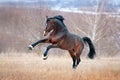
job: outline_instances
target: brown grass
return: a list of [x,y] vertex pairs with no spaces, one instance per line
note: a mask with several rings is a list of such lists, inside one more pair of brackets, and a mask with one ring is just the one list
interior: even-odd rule
[[0,57],[0,80],[119,80],[120,78],[120,59],[105,58],[103,59],[96,59],[92,60],[88,59],[82,59],[82,61],[79,66],[75,69],[71,69],[73,68],[71,66],[72,62],[71,58],[67,57],[55,57],[49,56],[48,60],[44,61],[42,60],[41,56],[38,56],[34,54],[23,54],[19,55],[17,54],[11,55],[5,54],[1,54]]

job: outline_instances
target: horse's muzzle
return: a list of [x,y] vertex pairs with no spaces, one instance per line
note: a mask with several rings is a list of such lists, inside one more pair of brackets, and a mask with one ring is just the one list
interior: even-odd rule
[[49,34],[53,32],[53,30],[49,31],[45,31],[43,32],[43,36],[47,36]]
[[46,36],[47,35],[45,30],[43,33],[43,36]]

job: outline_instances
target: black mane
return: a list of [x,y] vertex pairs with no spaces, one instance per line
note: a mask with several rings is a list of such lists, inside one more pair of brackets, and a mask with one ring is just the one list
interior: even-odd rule
[[61,26],[57,26],[57,27],[61,27],[63,31],[67,31],[68,32],[67,28],[63,21],[64,20],[63,16],[59,15],[51,17],[48,18],[48,16],[46,16],[47,20],[46,21],[47,24],[49,20],[50,21],[52,19],[56,19],[60,21],[61,23],[60,22]]
[[64,19],[63,16],[59,15],[55,16],[52,18],[60,20],[62,23]]
[[50,19],[57,19],[61,21],[62,23],[64,19],[63,16],[59,15],[53,17],[47,18],[47,21],[46,22],[50,21]]

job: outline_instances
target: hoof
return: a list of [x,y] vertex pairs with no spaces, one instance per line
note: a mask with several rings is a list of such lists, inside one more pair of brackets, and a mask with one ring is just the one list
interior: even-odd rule
[[72,68],[75,69],[77,68],[77,65],[73,65]]
[[43,60],[46,60],[48,57],[47,56],[43,56]]
[[28,48],[29,50],[33,50],[34,49],[32,45],[29,45]]

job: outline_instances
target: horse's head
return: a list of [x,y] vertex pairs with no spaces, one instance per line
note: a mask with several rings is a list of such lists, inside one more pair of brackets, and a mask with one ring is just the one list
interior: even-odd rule
[[59,27],[60,20],[62,23],[64,19],[61,15],[57,15],[59,16],[56,16],[48,18],[48,16],[46,16],[46,27],[44,31],[44,35],[45,37],[48,33],[53,31]]
[[55,24],[54,20],[55,19],[51,18],[46,17],[46,27],[44,31],[44,36],[45,36],[50,32],[54,30]]

